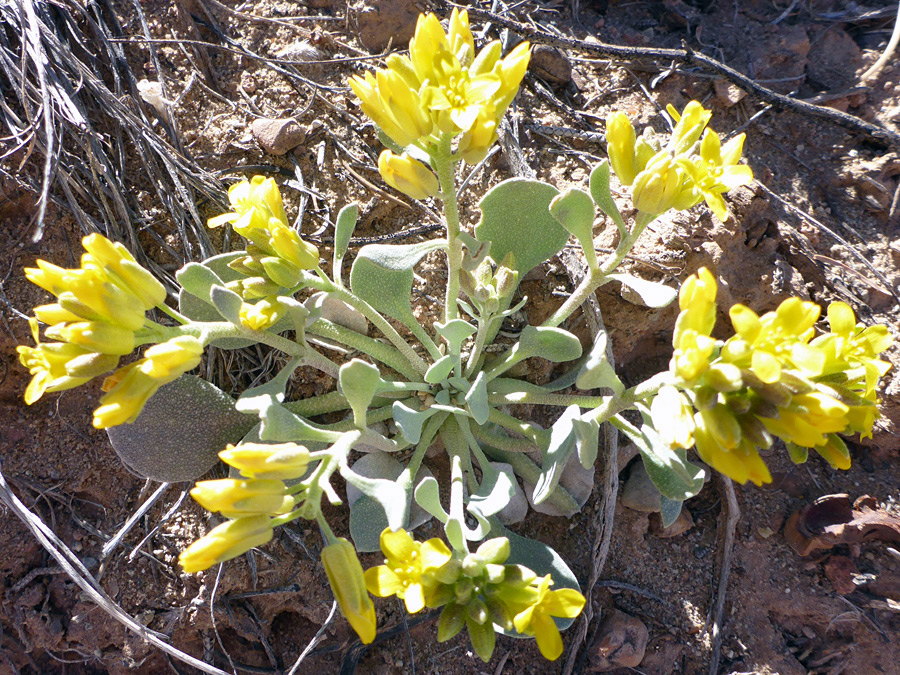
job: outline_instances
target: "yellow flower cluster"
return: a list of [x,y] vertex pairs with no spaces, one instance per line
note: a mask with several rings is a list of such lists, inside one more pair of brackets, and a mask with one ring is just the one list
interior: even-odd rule
[[438,641],[450,640],[465,626],[476,653],[487,663],[495,647],[495,624],[506,630],[514,629],[523,635],[534,636],[542,655],[553,661],[562,654],[562,640],[553,617],[575,618],[583,608],[586,599],[577,591],[569,588],[551,591],[552,580],[550,574],[540,579],[530,570],[520,565],[504,564],[510,553],[508,538],[497,538],[486,541],[473,554],[453,554],[439,538],[417,543],[404,529],[393,533],[388,528],[381,534],[381,548],[386,557],[385,564],[365,571],[365,582],[369,592],[378,597],[396,596],[403,599],[409,612],[414,613],[426,607],[443,607],[438,626]]
[[230,222],[236,232],[248,241],[247,254],[228,265],[246,277],[227,284],[228,288],[236,292],[245,300],[263,300],[256,303],[245,302],[240,311],[241,324],[251,329],[262,330],[275,324],[287,311],[285,306],[277,300],[282,289],[293,289],[302,281],[302,271],[315,269],[319,264],[318,248],[306,241],[289,225],[279,189],[274,179],[255,175],[250,181],[244,180],[231,186],[228,193],[230,203],[234,211],[209,219],[208,226],[214,228]]
[[[391,140],[403,149],[413,145],[429,154],[434,151],[442,134],[458,136],[457,155],[468,163],[478,163],[496,140],[499,122],[517,92],[528,65],[530,54],[528,43],[521,43],[502,59],[500,41],[493,41],[476,54],[467,12],[453,9],[446,34],[435,14],[420,15],[414,36],[410,42],[409,56],[393,55],[387,59],[386,68],[350,78],[350,86],[360,100],[362,109]],[[379,168],[386,182],[416,199],[437,194],[438,184],[430,170],[424,163],[405,153],[399,156],[386,150],[379,160]]]
[[290,512],[300,498],[291,494],[283,481],[300,478],[305,474],[310,461],[310,452],[306,447],[292,443],[244,443],[236,446],[230,444],[218,455],[225,463],[239,470],[243,478],[229,478],[197,482],[190,494],[202,506],[210,511],[216,511],[230,520],[191,544],[180,556],[180,563],[186,572],[202,571],[213,565],[236,557],[272,538],[272,523],[269,517]]
[[[651,136],[636,137],[635,130],[624,112],[616,112],[606,120],[606,134],[610,164],[622,184],[631,187],[633,203],[638,210],[656,216],[672,208],[679,210],[690,208],[704,200],[721,221],[727,217],[727,209],[722,194],[736,187],[749,183],[753,178],[751,168],[738,164],[741,157],[745,134],[740,134],[722,146],[720,137],[715,131],[706,128],[712,114],[696,101],[690,101],[680,115],[671,104],[666,109],[677,123],[665,147],[660,149]],[[699,152],[696,145],[700,139]]]
[[651,404],[651,416],[662,438],[672,446],[686,448],[695,444],[700,457],[720,472],[742,483],[750,480],[759,485],[772,479],[757,449],[771,447],[773,436],[781,438],[793,449],[792,456],[802,458],[806,455],[796,449],[813,448],[834,467],[848,469],[851,457],[838,433],[870,434],[878,414],[877,383],[891,365],[878,357],[893,341],[885,325],[866,327],[858,322],[848,304],[834,301],[827,310],[830,332],[817,336],[815,326],[820,314],[819,305],[794,298],[786,299],[776,310],[760,316],[740,303],[731,307],[730,316],[735,334],[722,344],[710,337],[715,319],[716,281],[705,267],[683,284],[679,298],[681,310],[674,332],[674,351],[670,367],[676,385],[663,387]]
[[[37,260],[37,268],[25,268],[26,278],[56,296],[57,303],[34,307],[35,316],[30,323],[36,347],[21,346],[17,348],[20,361],[33,376],[26,390],[25,401],[31,405],[45,393],[74,388],[117,367],[120,357],[132,353],[137,343],[135,334],[145,326],[147,311],[163,303],[166,297],[165,288],[147,270],[141,267],[122,244],[112,242],[98,233],[84,237],[82,244],[85,250],[78,269],[64,269],[43,260]],[[148,349],[146,359],[117,370],[104,384],[106,394],[94,416],[94,427],[105,428],[133,420],[155,389],[198,365],[202,346],[194,338],[178,338]],[[48,325],[44,335],[59,342],[41,343],[39,335],[38,320]],[[139,388],[143,392],[139,398],[135,393]]]

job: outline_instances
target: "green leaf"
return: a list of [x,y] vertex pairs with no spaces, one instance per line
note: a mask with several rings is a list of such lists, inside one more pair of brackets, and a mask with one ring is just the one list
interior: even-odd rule
[[592,171],[589,180],[590,191],[594,202],[600,209],[604,213],[614,221],[622,237],[628,232],[623,219],[613,199],[609,188],[610,168],[607,160],[602,160]]
[[383,383],[378,370],[375,366],[359,359],[353,359],[340,367],[339,374],[339,389],[347,400],[353,413],[355,426],[363,430],[366,426],[366,412],[372,400]]
[[662,495],[661,496],[660,503],[661,509],[660,513],[663,528],[667,528],[677,520],[682,510],[683,501],[671,500]]
[[107,432],[113,447],[124,464],[130,469],[143,477],[162,482],[193,481],[209,471],[218,461],[218,452],[225,449],[227,443],[237,443],[256,423],[255,419],[236,410],[234,400],[215,386],[195,376],[186,374],[162,387],[145,405],[143,410],[134,423],[109,428]]
[[502,182],[486,193],[479,204],[482,212],[482,219],[475,229],[477,240],[491,243],[490,254],[496,261],[501,261],[512,251],[520,280],[533,268],[557,254],[566,244],[569,234],[549,212],[549,204],[558,193],[555,187],[539,181],[520,178],[514,178]]
[[547,450],[543,452],[542,469],[533,493],[533,503],[539,504],[546,500],[556,487],[570,455],[575,448],[575,436],[572,423],[580,417],[580,408],[576,405],[570,405],[552,426],[550,440]]
[[350,277],[351,288],[355,294],[380,312],[399,321],[414,330],[422,330],[411,310],[410,301],[414,275],[413,270],[415,266],[426,254],[446,246],[446,241],[438,239],[410,245],[394,245],[370,244],[361,248],[352,266]]
[[[407,405],[402,401],[395,401],[392,406],[393,419],[405,439],[412,445],[417,444],[421,438],[422,429],[426,421],[438,411],[430,407],[424,410],[417,410]],[[408,399],[412,402],[418,401],[418,399]]]
[[599,424],[594,421],[585,421],[581,419],[576,419],[572,422],[577,454],[582,467],[586,469],[590,469],[596,460],[599,448],[599,432],[600,428]]
[[224,286],[225,283],[208,265],[194,262],[189,262],[176,273],[176,279],[184,291],[210,304],[210,289],[215,285]]
[[656,431],[648,424],[644,424],[638,432],[632,427],[619,427],[636,445],[640,451],[643,463],[651,480],[663,496],[673,501],[683,501],[697,495],[704,485],[704,473],[703,469],[687,461],[686,451],[682,449],[673,449],[663,442]]
[[488,420],[490,412],[490,407],[488,402],[487,383],[487,377],[485,371],[480,371],[476,377],[465,397],[465,401],[469,411],[477,424],[481,425],[485,424]]
[[522,330],[517,346],[520,351],[519,359],[539,356],[553,362],[565,362],[579,358],[582,353],[582,347],[580,341],[572,333],[556,327],[537,327],[528,325]]
[[453,370],[454,366],[459,362],[459,356],[452,354],[447,354],[432,364],[427,370],[424,376],[425,382],[431,384],[437,384],[445,380]]
[[[195,321],[214,322],[221,321],[221,316],[212,303],[210,296],[211,285],[204,285],[213,278],[192,268],[189,274],[188,282],[197,294],[186,287],[179,292],[179,312],[188,318]],[[246,256],[245,250],[216,255],[200,263],[189,263],[175,275],[181,284],[180,274],[189,267],[196,266],[208,269],[219,281],[214,283],[223,286],[228,282],[243,278],[242,274],[227,266],[232,261]],[[225,350],[239,349],[255,343],[251,340],[242,338],[222,338],[211,341],[210,345]],[[278,332],[291,329],[290,323],[279,323],[269,331]]]
[[440,489],[436,479],[432,477],[426,477],[419,482],[414,491],[414,497],[416,502],[427,512],[442,523],[448,523],[449,515],[442,506],[440,500]]
[[[379,547],[379,536],[386,526],[396,530],[409,525],[409,497],[408,486],[398,485],[397,476],[401,475],[403,468],[395,459],[396,467],[382,467],[387,472],[376,470],[372,473],[391,476],[390,480],[383,478],[373,478],[356,471],[345,465],[339,470],[349,486],[356,488],[364,496],[355,500],[351,508],[351,534],[358,550],[365,552],[377,551]],[[366,474],[371,472],[364,467],[360,467]],[[384,453],[372,453],[379,456]],[[394,459],[387,456],[388,461]]]
[[460,231],[458,238],[463,247],[462,269],[470,272],[475,270],[489,253],[491,246],[491,242],[484,242],[480,241],[465,231]]
[[625,386],[618,377],[608,358],[608,333],[604,330],[600,330],[597,335],[587,358],[575,380],[575,386],[580,389],[585,390],[604,387],[611,389],[616,396],[620,396],[625,391]]
[[350,240],[358,219],[359,209],[359,204],[353,203],[343,207],[339,213],[335,224],[334,247],[334,257],[338,260],[343,259],[348,248]]
[[219,285],[213,285],[210,290],[210,300],[220,315],[228,321],[236,325],[240,325],[240,319],[239,310],[244,302],[238,294]]
[[444,323],[436,322],[434,325],[435,330],[448,344],[450,353],[458,355],[461,351],[462,343],[477,332],[477,328],[467,321],[460,319],[454,319]]
[[246,413],[255,413],[260,421],[259,438],[264,441],[285,442],[316,441],[331,443],[341,438],[341,433],[318,428],[285,408],[282,404],[284,397],[284,389],[287,381],[299,365],[300,359],[292,359],[278,374],[267,383],[247,390],[241,394],[236,403],[236,410]]
[[678,297],[678,290],[659,283],[645,280],[626,273],[615,273],[607,275],[610,278],[616,280],[634,290],[638,295],[646,306],[652,308],[661,308],[667,306]]
[[571,188],[556,196],[551,202],[549,207],[551,215],[571,234],[575,236],[582,248],[586,251],[593,248],[593,234],[594,212],[595,206],[589,194],[577,188]]
[[509,472],[502,470],[498,470],[490,464],[482,468],[482,481],[477,491],[470,495],[467,508],[472,514],[485,519],[498,513],[507,506],[515,494],[515,479],[510,468]]

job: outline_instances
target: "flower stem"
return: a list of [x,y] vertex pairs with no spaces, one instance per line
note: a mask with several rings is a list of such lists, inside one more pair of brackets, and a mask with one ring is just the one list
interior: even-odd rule
[[609,276],[632,250],[637,240],[646,228],[655,217],[641,212],[636,223],[630,232],[620,240],[615,250],[601,266],[591,269],[578,286],[564,303],[553,315],[543,322],[542,326],[549,327],[555,327],[560,325],[600,287],[609,281]]
[[443,206],[448,245],[447,251],[448,263],[448,273],[443,322],[458,318],[457,302],[460,289],[460,281],[459,277],[462,261],[462,252],[459,240],[460,228],[458,206],[454,177],[455,162],[451,153],[452,133],[442,133],[437,151],[433,157],[433,162],[438,178]]

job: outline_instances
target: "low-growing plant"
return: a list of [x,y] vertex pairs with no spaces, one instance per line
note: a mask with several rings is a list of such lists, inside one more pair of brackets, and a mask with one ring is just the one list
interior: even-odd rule
[[[446,32],[434,15],[421,16],[407,56],[391,55],[384,68],[349,81],[387,148],[377,162],[384,181],[415,200],[438,198],[443,206],[444,236],[408,245],[367,244],[359,249],[346,278],[344,263],[359,207],[346,205],[336,218],[330,275],[322,268],[319,251],[291,228],[276,181],[258,175],[229,189],[232,211],[209,220],[211,228],[229,224],[246,242],[245,248],[186,265],[175,275],[181,287],[178,311],[166,305],[166,289],[121,246],[95,233],[85,238],[81,267],[67,270],[41,260],[25,276],[58,299],[35,309],[31,324],[36,347],[19,346],[20,361],[32,372],[26,403],[107,374],[93,426],[106,429],[129,467],[158,480],[196,479],[221,458],[232,477],[197,482],[190,494],[225,521],[185,549],[179,561],[186,572],[198,572],[270,541],[274,528],[298,518],[317,521],[325,540],[322,562],[343,615],[366,644],[377,635],[372,596],[402,598],[409,613],[441,607],[437,638],[444,642],[465,628],[476,653],[487,662],[499,633],[535,639],[543,656],[555,660],[563,651],[560,633],[585,606],[575,575],[555,550],[505,529],[531,505],[568,517],[578,512],[588,496],[568,488],[591,479],[602,424],[612,424],[635,443],[660,497],[663,522],[669,524],[704,484],[704,470],[687,451],[736,482],[770,483],[772,477],[757,451],[783,439],[794,462],[804,462],[811,447],[837,469],[849,467],[849,453],[839,434],[869,435],[878,416],[878,382],[889,366],[877,356],[892,343],[886,326],[863,327],[845,303],[834,302],[827,309],[828,332],[817,330],[820,306],[793,297],[762,317],[741,304],[729,308],[734,334],[724,341],[711,337],[717,313],[715,275],[704,267],[675,289],[616,271],[647,226],[661,215],[705,202],[720,219],[728,218],[723,193],[752,180],[751,168],[740,163],[744,134],[722,144],[703,105],[691,101],[680,114],[669,106],[673,126],[668,136],[637,132],[623,112],[607,119],[608,157],[591,172],[588,191],[514,177],[495,186],[480,199],[481,219],[471,230],[460,227],[457,197],[457,165],[480,163],[497,139],[498,125],[526,73],[530,52],[523,42],[503,58],[499,41],[476,52],[466,13],[454,10]],[[631,388],[623,385],[607,358],[608,335],[601,330],[585,353],[580,339],[560,326],[599,288],[614,280],[631,288],[652,308],[679,301],[670,368]],[[588,273],[561,306],[539,325],[526,325],[514,340],[500,333],[502,323],[529,302],[516,291],[526,273],[559,253],[572,235],[582,250]],[[287,363],[271,380],[245,390],[236,401],[192,375],[208,346],[235,350],[257,342],[283,352]],[[442,320],[424,327],[411,308],[415,266],[434,251],[447,258]],[[300,400],[285,400],[287,382],[302,365],[334,377],[335,390]],[[538,386],[515,376],[516,366],[532,356],[572,365],[552,383]],[[333,534],[321,502],[344,503],[332,480],[337,473],[347,484],[351,541]],[[593,246],[597,209],[619,230],[617,248],[602,260]],[[549,429],[515,415],[519,403],[564,408]],[[624,218],[610,192],[611,171],[631,197],[632,216]],[[416,540],[411,532],[429,517],[441,522],[445,539]],[[381,549],[385,564],[363,570],[356,552]],[[430,449],[447,455],[450,473],[429,469]],[[146,344],[142,357],[119,368],[119,360]],[[172,319],[164,325],[146,317],[154,307]],[[171,424],[176,417],[185,425],[173,446]],[[344,419],[326,424],[321,416],[343,411]]]

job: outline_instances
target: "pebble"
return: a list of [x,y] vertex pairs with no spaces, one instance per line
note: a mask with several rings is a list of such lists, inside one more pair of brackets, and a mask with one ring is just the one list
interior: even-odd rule
[[654,513],[650,517],[650,524],[651,532],[656,536],[662,538],[670,538],[675,537],[689,530],[693,527],[694,523],[693,519],[688,509],[682,506],[680,514],[672,524],[665,528],[662,527],[660,516]]
[[306,131],[293,119],[278,119],[260,118],[253,121],[251,125],[251,133],[259,145],[266,153],[274,155],[283,155],[303,143],[306,137]]
[[569,83],[572,79],[572,66],[566,56],[559,49],[546,45],[539,45],[533,49],[529,67],[532,72],[552,85],[562,86]]
[[620,501],[626,507],[633,510],[648,513],[655,513],[660,511],[660,494],[647,473],[642,461],[633,463],[629,477],[624,484]]
[[646,626],[637,618],[613,609],[604,619],[600,626],[589,651],[588,660],[589,670],[596,672],[605,672],[621,668],[636,668],[644,658],[649,637],[649,632]]

